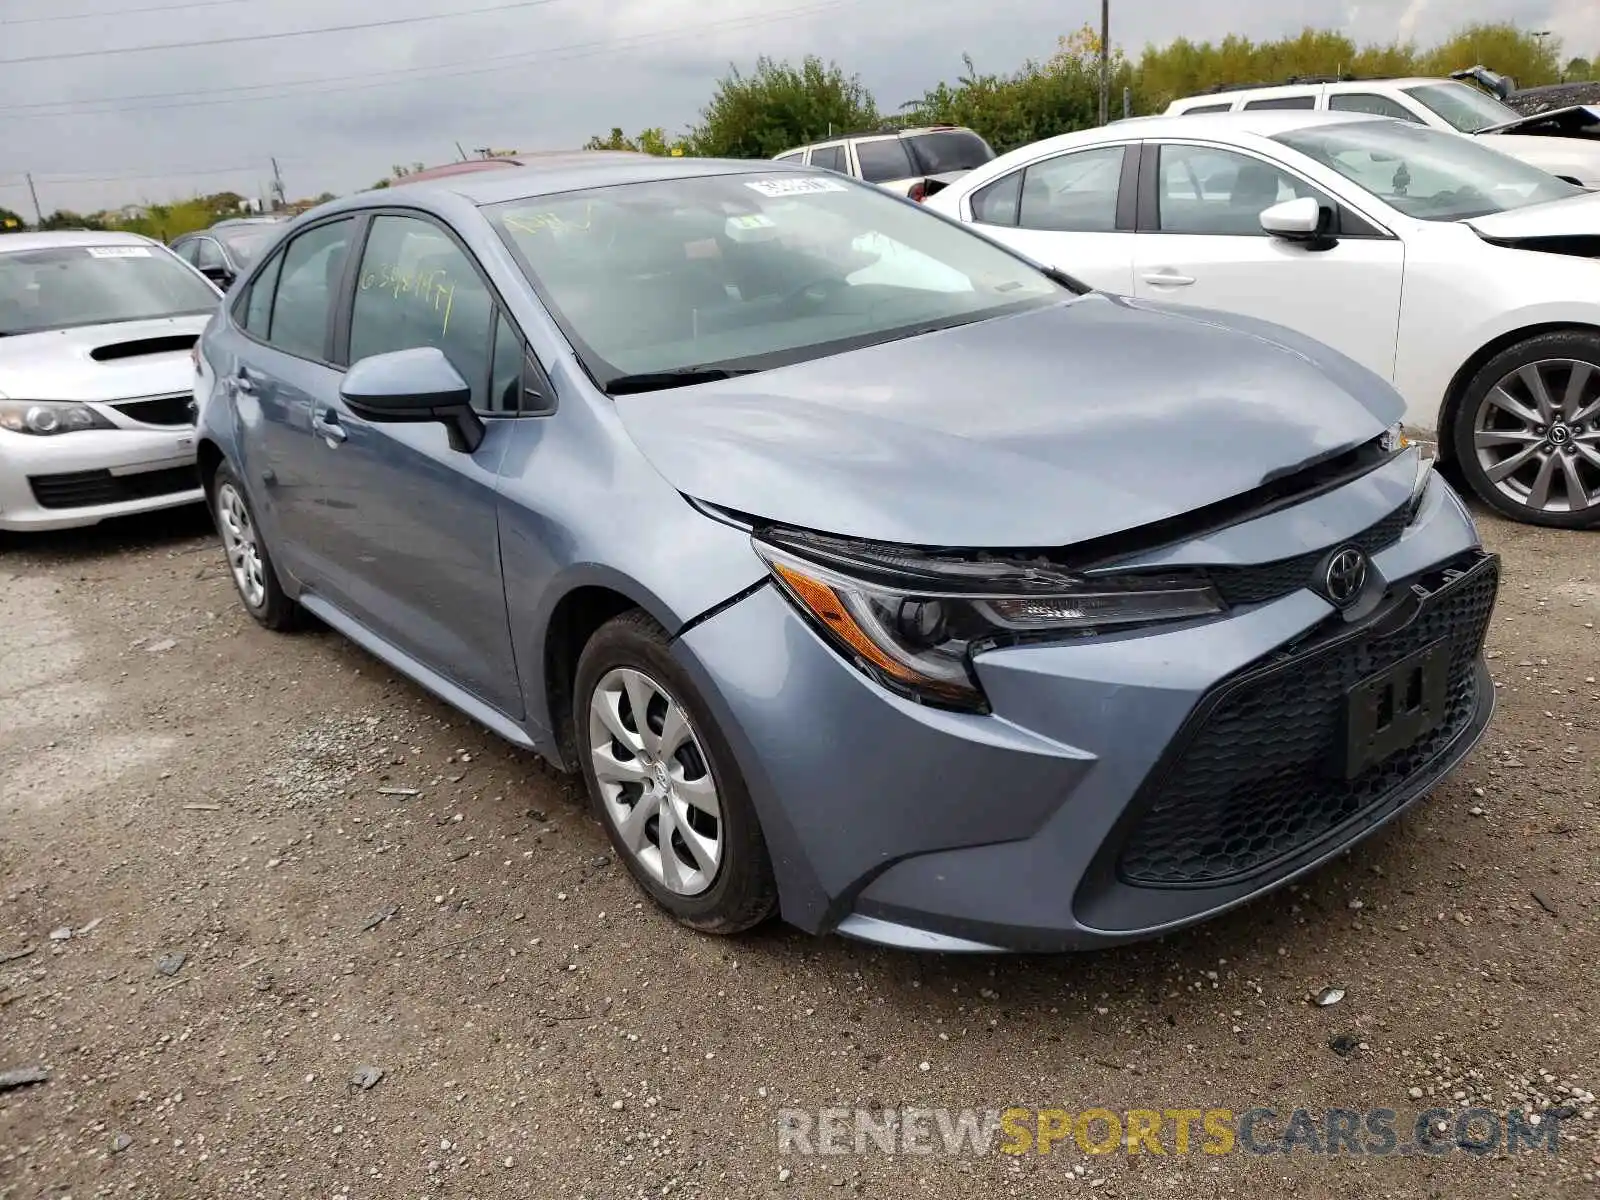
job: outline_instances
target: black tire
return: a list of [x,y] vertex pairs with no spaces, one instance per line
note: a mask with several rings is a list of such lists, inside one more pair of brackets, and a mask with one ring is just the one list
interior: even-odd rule
[[[236,475],[227,464],[218,464],[207,490],[208,503],[213,520],[224,543],[225,561],[241,605],[249,615],[266,628],[277,631],[288,631],[302,624],[303,611],[284,591],[279,581],[273,561],[246,491]],[[228,550],[228,537],[220,509],[226,488],[237,497],[247,515],[261,564],[262,594],[259,602],[253,602],[246,594],[226,557]]]
[[[1577,331],[1537,334],[1495,355],[1468,382],[1448,433],[1453,461],[1467,487],[1490,508],[1513,520],[1550,528],[1583,529],[1600,526],[1600,471],[1576,451],[1556,447],[1555,454],[1570,456],[1593,502],[1574,511],[1535,505],[1508,493],[1495,483],[1478,457],[1475,438],[1481,414],[1510,429],[1516,420],[1489,405],[1489,393],[1520,368],[1553,360],[1569,360],[1590,365],[1592,386],[1600,386],[1600,334]],[[1568,504],[1572,501],[1564,470],[1558,459],[1551,486]],[[1512,487],[1533,489],[1526,481],[1538,472],[1538,460],[1530,460],[1528,467],[1512,475]],[[1600,420],[1590,418],[1577,429],[1586,435],[1600,430]],[[1552,381],[1559,387],[1559,367]],[[1558,405],[1562,396],[1552,395]],[[1571,437],[1570,429],[1562,436]]]
[[[610,620],[594,634],[580,654],[575,681],[573,718],[577,751],[592,810],[639,886],[660,906],[685,925],[702,932],[729,936],[753,928],[770,918],[777,909],[777,889],[766,844],[747,788],[728,744],[691,681],[669,653],[667,633],[645,613],[635,609]],[[664,688],[684,711],[717,792],[723,855],[709,887],[693,896],[670,891],[647,871],[627,844],[605,805],[591,755],[591,700],[604,677],[617,668],[639,671]]]

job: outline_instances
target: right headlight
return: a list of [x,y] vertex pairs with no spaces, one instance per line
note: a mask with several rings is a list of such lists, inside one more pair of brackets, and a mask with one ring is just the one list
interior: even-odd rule
[[1226,607],[1214,588],[1193,581],[1147,576],[1084,580],[1052,565],[1006,558],[945,556],[836,539],[768,532],[752,540],[783,592],[834,647],[864,673],[890,689],[921,702],[980,711],[987,706],[970,664],[974,652],[1034,638],[1079,634],[1215,615]]
[[42,436],[47,436],[91,429],[116,429],[114,425],[95,409],[83,403],[0,400],[0,427],[14,432]]

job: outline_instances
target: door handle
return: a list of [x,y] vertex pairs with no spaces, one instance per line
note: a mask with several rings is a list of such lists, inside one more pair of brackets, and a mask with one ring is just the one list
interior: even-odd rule
[[1142,276],[1144,282],[1153,286],[1162,287],[1177,287],[1191,285],[1196,282],[1195,278],[1169,271],[1147,273]]
[[247,370],[242,369],[233,377],[233,385],[236,392],[246,394],[254,394],[256,390],[255,382]]
[[313,415],[311,425],[313,432],[323,437],[332,445],[344,442],[349,436],[339,423],[337,415],[333,410],[329,409]]

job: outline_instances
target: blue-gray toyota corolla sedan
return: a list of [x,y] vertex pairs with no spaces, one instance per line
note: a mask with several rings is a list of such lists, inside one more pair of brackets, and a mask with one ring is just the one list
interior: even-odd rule
[[582,774],[597,815],[643,890],[687,925],[732,934],[779,912],[797,926],[905,946],[955,950],[1080,948],[1172,931],[1284,884],[1377,829],[1432,789],[1484,733],[1494,696],[1480,652],[1499,577],[1460,501],[1397,431],[1401,403],[1388,384],[1322,345],[1268,324],[1095,294],[911,203],[838,176],[779,165],[589,154],[360,195],[306,213],[233,289],[199,350],[200,463],[236,585],[250,615],[276,629],[307,611],[510,741]]

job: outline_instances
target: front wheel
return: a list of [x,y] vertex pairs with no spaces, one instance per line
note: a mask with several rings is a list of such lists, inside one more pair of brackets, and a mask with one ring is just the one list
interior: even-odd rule
[[1600,525],[1600,335],[1581,332],[1557,332],[1532,337],[1496,355],[1470,380],[1450,433],[1455,460],[1472,491],[1495,510],[1515,520],[1549,527],[1575,529]]
[[771,864],[751,799],[728,746],[691,681],[670,654],[666,633],[645,614],[634,610],[612,620],[597,631],[580,655],[574,692],[574,721],[583,773],[591,801],[616,850],[640,886],[678,921],[703,932],[732,935],[762,923],[776,910],[776,889]]

